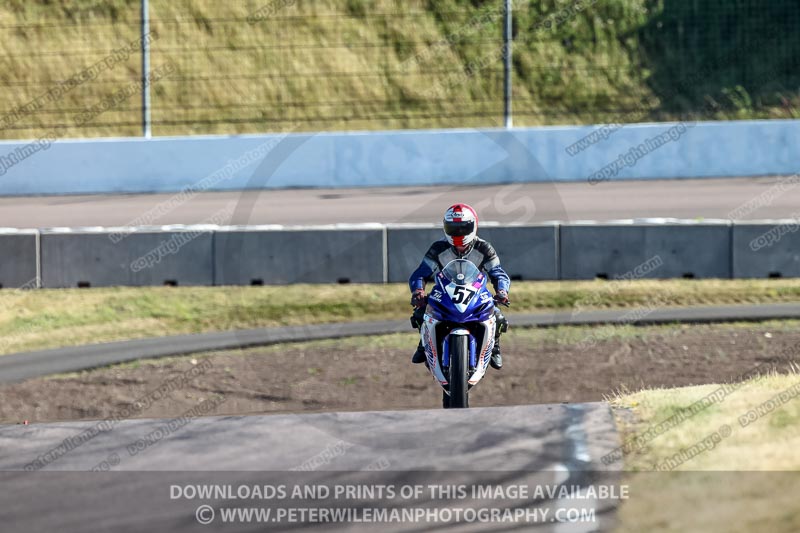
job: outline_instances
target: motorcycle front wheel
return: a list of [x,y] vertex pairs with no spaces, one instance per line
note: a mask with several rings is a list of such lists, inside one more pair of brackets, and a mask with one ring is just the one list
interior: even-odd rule
[[448,376],[449,388],[449,396],[445,391],[443,399],[443,408],[469,408],[468,393],[469,344],[469,337],[465,335],[452,335],[449,344],[450,357],[449,378]]

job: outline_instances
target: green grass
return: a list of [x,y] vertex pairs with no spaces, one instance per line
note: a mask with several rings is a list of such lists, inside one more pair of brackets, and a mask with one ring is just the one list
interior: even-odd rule
[[[253,287],[164,287],[14,291],[0,290],[0,354],[54,347],[158,336],[272,326],[389,319],[406,320],[411,311],[407,286],[403,284],[375,285],[304,285]],[[515,282],[512,287],[512,306],[508,316],[518,313],[610,308],[784,302],[800,300],[800,280],[676,280],[621,282],[592,281],[582,282]],[[625,327],[615,327],[614,331],[626,331]]]
[[[755,471],[759,470],[782,471],[800,471],[800,455],[794,453],[800,441],[800,393],[767,415],[743,425],[739,421],[747,420],[746,413],[784,391],[800,385],[800,374],[768,375],[755,377],[741,384],[725,396],[652,440],[645,446],[631,451],[625,458],[626,469],[637,471],[659,470],[665,463],[670,470],[687,471]],[[615,406],[632,410],[634,422],[622,421],[622,436],[626,441],[644,433],[648,428],[682,413],[690,414],[689,406],[719,389],[719,384],[683,388],[646,390],[616,398],[612,402]],[[731,428],[730,436],[722,438],[713,448],[679,464],[665,461],[717,431],[724,425]]]
[[[150,0],[151,28],[159,37],[152,43],[151,62],[153,69],[172,62],[178,72],[152,87],[154,133],[158,135],[308,130],[499,126],[503,109],[500,0],[232,0]],[[718,119],[798,117],[798,74],[791,61],[800,53],[797,6],[787,0],[766,3],[701,0],[692,3],[661,0],[598,0],[553,24],[553,16],[576,3],[565,0],[515,1],[514,84],[515,125],[648,121],[680,118],[684,113]],[[4,58],[0,80],[10,88],[0,96],[0,111],[4,114],[139,37],[139,0],[9,0],[0,7],[0,53]],[[140,58],[135,55],[1,132],[2,138],[40,137],[54,124],[65,125],[69,136],[141,135],[139,95],[134,95],[80,128],[75,121],[81,110],[97,104],[140,77]],[[270,5],[281,7],[259,21],[250,25],[247,17]],[[550,19],[550,29],[540,29]]]
[[[800,374],[759,376],[751,379],[718,401],[625,456],[625,467],[629,472],[621,481],[630,487],[631,498],[623,503],[619,511],[620,531],[674,531],[745,532],[757,530],[794,533],[800,529],[800,511],[795,496],[800,486],[800,457],[797,453],[800,438]],[[684,388],[647,390],[616,398],[611,403],[632,412],[633,416],[619,416],[618,423],[624,440],[646,435],[646,430],[687,409],[695,402],[719,389],[718,384]],[[687,456],[683,450],[698,450],[697,443],[707,442],[705,450],[684,462],[668,462],[670,458]],[[759,416],[751,415],[760,405],[772,405],[774,409]],[[721,427],[731,428],[729,432],[720,432]],[[792,395],[780,397],[788,391],[795,391]],[[774,404],[765,403],[775,399],[781,400]],[[670,470],[665,472],[660,465],[666,465]]]

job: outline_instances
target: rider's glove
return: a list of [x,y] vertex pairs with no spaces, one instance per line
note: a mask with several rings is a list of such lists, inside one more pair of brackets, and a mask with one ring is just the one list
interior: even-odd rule
[[428,303],[428,298],[425,294],[425,289],[418,289],[411,293],[411,304],[418,309],[425,307],[425,304]]
[[499,290],[494,297],[495,304],[500,304],[509,307],[510,303],[507,291],[503,290]]
[[426,304],[427,298],[424,289],[416,289],[412,294],[411,301],[411,305],[418,309],[424,307]]

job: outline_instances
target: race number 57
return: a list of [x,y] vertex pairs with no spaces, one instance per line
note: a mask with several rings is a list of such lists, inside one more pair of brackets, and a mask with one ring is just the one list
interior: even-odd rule
[[453,303],[458,304],[467,304],[476,293],[477,292],[466,287],[460,286],[456,286],[453,291]]

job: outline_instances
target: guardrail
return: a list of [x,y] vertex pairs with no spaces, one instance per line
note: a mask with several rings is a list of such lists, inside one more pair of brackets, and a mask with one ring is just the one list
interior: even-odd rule
[[511,129],[443,130],[293,134],[55,140],[41,145],[28,142],[0,141],[0,195],[73,194],[143,192],[207,191],[301,187],[414,186],[473,183],[490,184],[520,182],[581,181],[592,183],[621,179],[654,179],[778,175],[792,175],[800,169],[800,145],[796,141],[800,127],[799,120],[713,122],[544,127]]
[[[442,237],[441,229],[431,225],[362,225],[302,227],[218,226],[209,225],[156,228],[72,228],[0,231],[0,288],[45,288],[172,285],[250,285],[307,283],[372,283],[405,282],[432,242]],[[626,221],[604,224],[587,223],[504,226],[484,224],[479,234],[494,244],[509,275],[515,280],[555,280],[666,278],[755,278],[800,277],[800,223],[794,219],[740,223],[721,221],[699,222],[672,220],[658,222]]]

